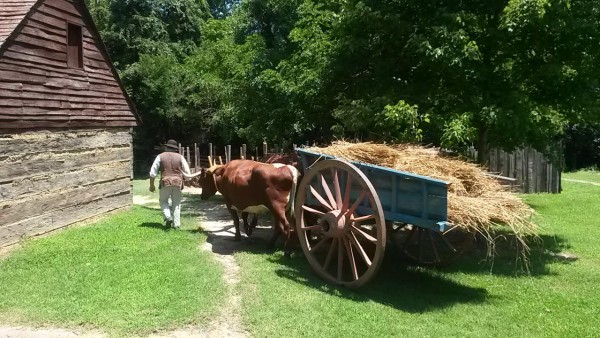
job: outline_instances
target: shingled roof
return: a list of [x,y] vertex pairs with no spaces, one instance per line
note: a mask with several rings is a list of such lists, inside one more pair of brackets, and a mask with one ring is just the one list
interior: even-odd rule
[[38,0],[0,0],[0,46],[11,34],[36,2]]

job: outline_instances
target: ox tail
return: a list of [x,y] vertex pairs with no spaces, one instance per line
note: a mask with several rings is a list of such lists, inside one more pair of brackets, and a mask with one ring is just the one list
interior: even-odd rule
[[[295,217],[294,207],[297,189],[299,174],[299,173],[298,169],[291,165],[287,165],[287,166],[292,174],[293,182],[292,187],[286,208],[288,213],[291,217],[288,220],[288,222],[291,222]],[[292,226],[291,223],[290,226]]]

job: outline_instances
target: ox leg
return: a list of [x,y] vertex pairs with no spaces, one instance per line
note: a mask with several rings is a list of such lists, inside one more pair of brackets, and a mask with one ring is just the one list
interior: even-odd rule
[[256,228],[258,219],[258,214],[253,214],[253,216],[250,226],[251,230],[252,229]]
[[285,213],[285,204],[278,207],[274,206],[273,214],[275,218],[275,222],[274,237],[276,240],[278,232],[279,231],[283,234],[285,238],[284,247],[284,257],[291,258],[291,251],[288,247],[290,236],[290,225],[287,220]]
[[237,211],[230,208],[228,208],[228,212],[229,211],[234,223],[235,230],[234,241],[240,241],[241,239],[241,235],[239,221],[239,217]]
[[273,248],[274,247],[277,240],[281,231],[281,227],[280,222],[276,219],[278,218],[274,218],[274,222],[273,233],[269,241],[268,242],[268,246],[269,248]]
[[242,212],[242,217],[244,229],[245,233],[249,236],[252,234],[252,229],[248,224],[248,212]]
[[257,224],[258,215],[257,214],[253,214],[252,213],[253,217],[250,224],[248,224],[248,217],[249,213],[247,212],[243,212],[242,214],[242,218],[244,225],[244,229],[245,233],[249,236],[253,234],[253,229],[256,228]]

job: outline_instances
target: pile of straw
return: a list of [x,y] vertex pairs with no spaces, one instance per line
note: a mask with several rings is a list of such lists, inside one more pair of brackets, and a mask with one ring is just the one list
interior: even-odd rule
[[539,227],[530,221],[534,211],[519,199],[516,195],[506,190],[494,179],[486,175],[486,171],[477,165],[454,158],[441,155],[437,149],[405,144],[390,145],[371,143],[351,143],[338,141],[327,147],[313,147],[306,150],[355,161],[373,164],[443,180],[450,183],[448,190],[448,221],[468,231],[475,231],[483,235],[492,245],[496,229],[507,228],[516,235],[516,239],[527,249],[525,238],[530,235],[536,235]]

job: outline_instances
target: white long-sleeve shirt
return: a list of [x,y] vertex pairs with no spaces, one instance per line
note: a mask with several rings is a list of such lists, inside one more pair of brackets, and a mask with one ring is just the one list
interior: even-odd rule
[[[152,165],[150,172],[150,178],[154,178],[159,174],[160,170],[160,155],[158,155],[155,159]],[[182,167],[184,172],[189,175],[190,173],[189,165],[185,159],[182,155],[179,155],[181,159],[181,161]]]

